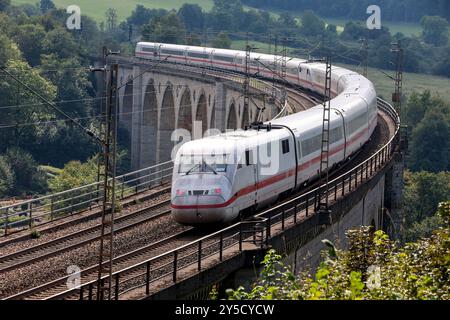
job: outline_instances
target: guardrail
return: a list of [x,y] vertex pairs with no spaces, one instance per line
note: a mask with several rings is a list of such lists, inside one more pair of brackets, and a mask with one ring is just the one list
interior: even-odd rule
[[[113,286],[112,299],[118,299],[122,295],[132,290],[145,287],[145,293],[149,295],[151,284],[157,281],[163,281],[174,284],[180,279],[180,274],[189,270],[199,272],[203,270],[206,258],[213,258],[222,263],[225,255],[236,254],[244,250],[244,244],[249,243],[255,248],[264,248],[269,242],[275,229],[282,231],[291,226],[303,222],[311,217],[316,213],[326,185],[323,185],[278,206],[268,210],[255,216],[253,221],[241,222],[195,241],[119,271],[113,273]],[[378,108],[387,113],[396,124],[396,130],[394,136],[380,149],[369,158],[348,172],[329,182],[328,187],[328,193],[331,201],[335,201],[353,192],[361,185],[368,181],[392,159],[397,146],[400,126],[400,119],[394,108],[384,100],[378,99]],[[98,284],[96,280],[84,284],[76,289],[71,289],[50,298],[51,299],[63,299],[77,295],[79,299],[95,299]],[[107,281],[107,275],[101,281]]]
[[[88,185],[10,205],[0,208],[0,235],[6,236],[12,233],[31,228],[74,214],[101,206],[102,192],[102,183],[97,182]],[[174,162],[170,161],[120,176],[116,178],[116,197],[121,200],[126,197],[134,195],[166,182],[170,182]],[[206,73],[236,83],[243,84],[244,80],[241,74],[234,72],[203,66],[192,66],[176,64],[177,71],[193,72],[202,74]],[[280,105],[280,112],[275,118],[286,115],[288,106],[283,91],[269,83],[252,77],[249,84],[252,88],[272,96]],[[133,63],[137,62],[151,65],[151,61],[134,58],[118,58]]]
[[[0,231],[5,236],[11,233],[30,228],[82,212],[88,209],[92,209],[101,206],[101,202],[103,191],[103,186],[102,182],[96,182],[91,184],[19,203],[0,208]],[[169,161],[163,163],[119,176],[116,179],[116,198],[121,200],[128,197],[170,182],[173,168],[173,162]]]

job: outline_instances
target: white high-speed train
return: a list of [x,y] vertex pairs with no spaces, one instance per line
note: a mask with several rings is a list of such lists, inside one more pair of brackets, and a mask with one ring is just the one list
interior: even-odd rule
[[[319,105],[310,109],[269,122],[259,126],[252,126],[248,129],[225,133],[189,142],[180,147],[176,156],[173,174],[171,202],[173,217],[179,223],[193,225],[231,222],[247,210],[259,208],[276,201],[279,195],[296,190],[319,175],[322,137],[323,107]],[[332,94],[331,107],[329,154],[329,166],[334,166],[344,161],[360,149],[369,139],[377,124],[376,92],[372,83],[364,77],[354,72],[338,67],[332,67],[331,90]],[[240,51],[166,44],[141,42],[137,45],[136,56],[145,59],[166,59],[171,62],[192,65],[200,65],[242,72],[245,70],[245,52]],[[326,67],[324,63],[291,58],[287,63],[287,80],[322,95],[324,91]],[[250,68],[261,76],[271,79],[274,56],[256,53],[250,55]]]

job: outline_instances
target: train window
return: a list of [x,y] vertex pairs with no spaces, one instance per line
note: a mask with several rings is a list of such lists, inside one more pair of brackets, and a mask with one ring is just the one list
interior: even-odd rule
[[290,68],[287,70],[289,74],[296,75],[297,75],[298,71],[297,68]]
[[365,114],[361,114],[361,115],[354,119],[349,122],[348,125],[347,124],[349,134],[351,134],[357,131],[361,128],[367,124],[367,115]]
[[161,52],[162,54],[175,55],[180,56],[184,56],[184,52],[183,51],[175,50],[166,49],[162,49]]
[[154,52],[154,48],[144,47],[143,47],[140,49],[144,52]]
[[234,62],[234,58],[233,57],[217,55],[216,56],[215,54],[213,59],[219,61],[230,62]]
[[287,139],[283,140],[282,141],[282,150],[283,154],[286,154],[290,152],[289,147],[289,140]]
[[246,150],[245,153],[245,162],[246,166],[249,166],[250,164],[250,150]]
[[321,134],[316,136],[303,141],[302,140],[301,146],[302,144],[302,153],[303,157],[304,157],[310,154],[319,150],[320,150],[321,146],[322,135]]
[[189,52],[188,55],[190,57],[205,59],[209,59],[209,55],[204,53]]
[[330,144],[332,144],[337,142],[341,140],[342,140],[343,136],[343,129],[342,127],[338,127],[333,129],[330,131]]

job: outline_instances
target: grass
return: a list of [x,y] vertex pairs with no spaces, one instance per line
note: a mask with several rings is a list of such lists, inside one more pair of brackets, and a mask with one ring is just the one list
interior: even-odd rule
[[[150,8],[177,9],[185,3],[195,3],[200,5],[204,10],[209,11],[213,5],[213,0],[52,0],[58,8],[66,8],[70,5],[77,5],[80,7],[82,14],[85,14],[100,22],[105,20],[105,13],[108,8],[113,8],[117,10],[118,18],[119,21],[124,20],[131,15],[132,12],[138,4],[144,5],[145,7]],[[11,0],[12,4],[16,5],[25,4],[35,4],[39,2],[38,0]]]
[[[439,94],[440,96],[450,102],[450,91],[447,89],[450,88],[450,79],[445,77],[436,76],[424,74],[410,73],[404,73],[403,86],[403,93],[409,96],[413,91],[420,92],[426,90],[430,90],[431,92]],[[379,71],[381,69],[372,68],[368,68],[368,77],[375,85],[378,95],[389,101],[391,100],[391,96],[394,89],[394,82]],[[362,69],[355,66],[342,64],[337,64],[343,67],[362,73]],[[387,73],[393,75],[393,71],[382,70]]]
[[[136,5],[141,4],[148,8],[178,9],[185,3],[195,3],[200,5],[205,11],[209,11],[213,5],[213,0],[53,0],[56,6],[60,8],[65,8],[72,4],[80,6],[82,12],[100,22],[105,20],[105,13],[108,8],[116,8],[120,22],[130,16]],[[415,35],[420,35],[421,31],[421,26],[417,23],[391,22],[381,22],[390,29],[393,34],[400,32],[408,36]],[[330,18],[322,18],[328,24],[335,24],[338,28],[338,32],[342,32],[346,23],[351,20],[346,19]],[[36,4],[39,0],[12,0],[13,5],[24,4]],[[274,17],[278,17],[282,10],[269,9],[269,13]],[[302,11],[290,11],[290,13],[300,21]],[[251,8],[247,6],[243,7],[247,10]]]

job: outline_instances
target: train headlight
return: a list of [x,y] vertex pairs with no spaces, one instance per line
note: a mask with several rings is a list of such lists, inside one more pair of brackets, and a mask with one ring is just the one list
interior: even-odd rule
[[208,194],[211,195],[222,195],[222,189],[220,188],[215,188],[211,190],[210,190]]
[[186,190],[182,189],[177,189],[176,192],[176,196],[181,197],[186,196],[187,192]]

